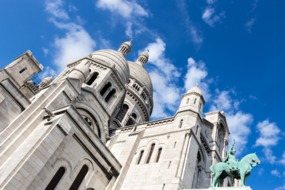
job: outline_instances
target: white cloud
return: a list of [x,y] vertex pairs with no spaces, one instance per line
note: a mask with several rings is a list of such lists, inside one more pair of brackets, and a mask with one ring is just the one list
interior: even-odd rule
[[281,177],[281,173],[277,170],[275,169],[270,172],[271,174],[272,175],[277,177]]
[[188,61],[187,68],[188,69],[186,74],[184,78],[184,87],[185,91],[187,91],[191,88],[197,84],[198,84],[201,89],[206,100],[210,98],[209,88],[208,83],[208,81],[206,81],[206,78],[208,74],[207,69],[204,62],[203,61],[199,61],[197,62],[191,57],[186,61]]
[[214,27],[217,22],[221,22],[222,20],[225,16],[225,12],[223,11],[217,14],[215,9],[214,6],[215,2],[216,4],[216,0],[207,0],[207,6],[203,12],[202,15],[202,19],[205,20],[203,21],[209,25],[209,26]]
[[78,26],[76,29],[72,29],[66,32],[65,36],[61,38],[56,38],[54,42],[54,45],[57,51],[55,58],[54,63],[59,66],[61,70],[65,68],[67,64],[78,59],[83,57],[92,52],[96,44],[95,42],[83,27]]
[[145,50],[148,49],[149,51],[149,62],[155,65],[159,71],[159,72],[163,73],[167,80],[167,81],[171,82],[174,79],[176,79],[181,76],[180,75],[178,68],[176,68],[174,64],[173,65],[169,59],[165,57],[164,50],[165,52],[166,45],[162,39],[160,38],[156,38],[155,42],[148,44]]
[[132,38],[133,34],[132,27],[132,23],[131,22],[127,22],[126,27],[126,31],[125,29],[126,36],[129,36],[127,37]]
[[243,111],[238,111],[238,112],[230,114],[226,114],[227,121],[229,128],[231,134],[230,134],[229,138],[230,143],[234,141],[232,140],[235,139],[236,143],[236,149],[238,154],[241,154],[244,149],[246,145],[248,140],[248,136],[250,133],[250,126],[253,120],[253,118],[251,114],[242,112]]
[[273,153],[272,149],[272,146],[276,146],[280,138],[279,136],[280,130],[276,124],[277,123],[270,122],[269,120],[265,120],[263,121],[258,123],[257,125],[257,129],[259,133],[259,136],[256,141],[255,146],[259,146],[263,147],[263,150],[266,161],[267,161],[272,164],[276,163],[277,158],[276,157]]
[[155,42],[148,44],[145,50],[148,49],[149,51],[149,62],[153,67],[149,73],[152,80],[154,92],[154,107],[152,115],[153,118],[160,118],[169,116],[169,111],[173,112],[177,109],[177,105],[180,98],[180,90],[176,83],[176,82],[180,76],[180,72],[164,54],[166,46],[165,42],[160,38],[156,38]]
[[174,84],[176,83],[169,83],[163,75],[161,75],[161,72],[157,70],[154,71],[149,73],[153,84],[154,90],[153,99],[154,97],[154,107],[152,115],[153,118],[161,118],[169,116],[168,110],[169,111],[173,111],[177,109],[177,104],[180,99],[180,89]]
[[280,138],[279,136],[280,130],[277,126],[276,123],[270,122],[269,120],[265,120],[263,121],[258,123],[257,126],[258,131],[260,135],[256,142],[255,146],[259,146],[266,147],[275,146],[278,142]]
[[209,26],[214,27],[217,22],[221,22],[222,18],[226,17],[225,16],[225,12],[221,12],[218,14],[217,15],[215,9],[211,7],[207,7],[204,11],[202,15],[202,18]]
[[55,17],[61,19],[69,19],[69,17],[66,11],[62,9],[63,3],[63,1],[61,0],[49,0],[51,1],[46,1],[46,11],[53,15]]
[[125,34],[130,38],[132,38],[143,31],[152,34],[152,32],[147,29],[145,25],[142,24],[142,18],[148,17],[149,16],[149,12],[139,4],[136,2],[132,0],[98,0],[96,4],[97,8],[110,11],[113,17],[114,16],[119,15],[123,19],[115,20],[121,22],[121,24],[125,25]]
[[148,12],[140,5],[135,2],[136,1],[118,0],[98,0],[96,5],[97,5],[98,8],[106,9],[112,12],[114,12],[120,15],[125,18],[129,18],[133,16],[141,16],[146,17],[148,16]]
[[[75,21],[81,22],[81,18],[77,17],[74,21],[71,21],[70,17],[65,10],[63,6],[65,6],[61,0],[47,0],[46,3],[46,10],[52,15],[49,19],[51,23],[52,23],[58,28],[66,32],[63,37],[56,37],[53,43],[54,59],[54,64],[59,67],[59,71],[63,70],[67,64],[91,53],[96,44],[95,42],[86,30],[79,24]],[[69,4],[69,8],[76,12],[77,8],[74,6]]]

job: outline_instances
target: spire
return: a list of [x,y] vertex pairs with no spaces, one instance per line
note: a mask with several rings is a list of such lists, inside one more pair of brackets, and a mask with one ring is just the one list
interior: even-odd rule
[[141,53],[136,61],[136,63],[137,63],[143,66],[148,62],[149,55],[149,51],[147,48],[147,50]]
[[131,51],[132,43],[132,39],[129,41],[125,41],[127,42],[122,43],[118,50],[120,52],[125,56]]

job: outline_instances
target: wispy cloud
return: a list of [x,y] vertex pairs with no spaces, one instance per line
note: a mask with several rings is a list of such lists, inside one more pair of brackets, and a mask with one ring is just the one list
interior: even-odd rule
[[285,183],[284,185],[276,188],[273,190],[285,190]]
[[271,170],[270,174],[271,172],[271,175],[278,177],[281,177],[283,175],[276,169],[272,170]]
[[95,42],[89,34],[80,23],[77,23],[82,19],[78,18],[77,19],[78,22],[72,21],[66,9],[72,9],[72,11],[76,11],[76,7],[69,5],[65,10],[65,5],[62,0],[46,0],[46,10],[50,15],[50,19],[49,17],[50,22],[54,24],[54,26],[60,29],[65,32],[64,37],[55,37],[53,44],[53,50],[55,53],[54,60],[54,64],[58,66],[59,72],[65,68],[67,64],[91,53],[94,48],[96,44]]
[[150,13],[141,5],[134,1],[124,0],[99,0],[97,1],[96,2],[96,6],[97,8],[110,11],[113,15],[118,15],[121,19],[118,21],[124,21],[120,23],[124,25],[125,25],[125,34],[130,38],[134,38],[138,34],[142,32],[143,31],[149,32],[149,31],[143,23],[142,25],[142,19],[148,17]]
[[207,6],[204,10],[202,14],[202,19],[205,20],[203,21],[209,25],[209,26],[214,27],[217,22],[221,23],[223,18],[225,18],[225,12],[223,11],[219,13],[217,13],[215,7],[214,9],[214,5],[216,1],[214,0],[207,0]]
[[246,22],[245,27],[248,32],[251,33],[253,25],[255,24],[256,18],[254,17],[250,19]]
[[172,112],[177,109],[176,105],[177,105],[180,98],[180,88],[175,84],[180,76],[179,70],[175,66],[165,55],[165,51],[166,45],[164,41],[160,38],[156,38],[154,42],[148,44],[145,49],[149,49],[149,62],[153,67],[149,73],[152,80],[154,92],[154,109],[152,115],[153,118],[160,118],[164,117],[169,116],[169,111]]
[[193,24],[190,18],[188,11],[187,12],[186,1],[184,0],[177,0],[177,4],[180,11],[182,15],[183,19],[183,20],[185,23],[186,29],[189,36],[190,34],[190,36],[192,40],[195,44],[200,46],[203,42],[203,37],[201,33],[197,27]]
[[65,20],[69,19],[69,17],[66,11],[62,9],[63,3],[63,1],[61,0],[55,0],[51,1],[47,1],[46,6],[46,11],[48,12],[56,18],[60,19],[64,19]]
[[96,4],[97,7],[100,8],[108,10],[116,13],[120,15],[125,18],[129,18],[135,16],[142,16],[146,17],[148,16],[148,12],[140,5],[134,1],[122,0],[98,0]]
[[254,25],[256,22],[256,13],[255,13],[258,6],[259,0],[253,0],[252,7],[250,11],[249,12],[250,18],[246,21],[245,25],[245,29],[250,33],[252,32],[252,29]]

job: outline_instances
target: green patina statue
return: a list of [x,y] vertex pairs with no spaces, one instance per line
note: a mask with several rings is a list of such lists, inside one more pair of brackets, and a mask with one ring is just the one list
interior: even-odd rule
[[238,179],[241,179],[241,186],[245,186],[246,180],[248,176],[249,176],[253,166],[255,166],[261,163],[259,159],[255,153],[249,154],[245,156],[240,160],[242,161],[238,161],[235,156],[236,151],[234,147],[235,143],[235,140],[225,160],[222,162],[215,164],[213,164],[210,168],[211,172],[214,173],[214,177],[212,183],[212,187],[218,187],[219,183],[225,178],[228,176]]

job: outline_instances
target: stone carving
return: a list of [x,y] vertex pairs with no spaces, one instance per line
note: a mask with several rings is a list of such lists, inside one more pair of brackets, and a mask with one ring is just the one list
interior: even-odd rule
[[229,153],[224,161],[216,164],[213,164],[210,168],[211,172],[214,173],[214,177],[212,182],[212,186],[214,187],[218,187],[219,183],[225,178],[229,176],[241,180],[241,186],[244,187],[247,179],[250,174],[252,167],[257,165],[261,163],[259,159],[256,154],[256,153],[249,154],[245,156],[240,160],[242,161],[238,161],[235,157],[236,150],[234,149],[235,141],[231,148]]

